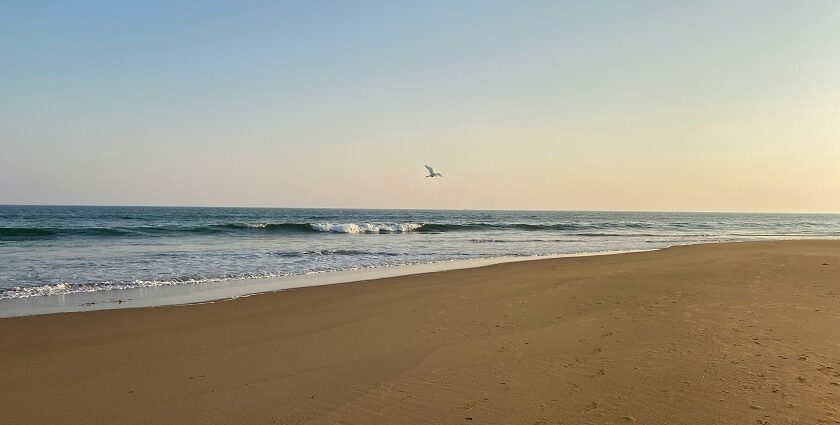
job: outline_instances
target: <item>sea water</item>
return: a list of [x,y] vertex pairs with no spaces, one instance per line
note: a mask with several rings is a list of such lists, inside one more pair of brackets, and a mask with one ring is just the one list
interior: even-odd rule
[[259,285],[259,278],[309,275],[332,271],[354,270],[470,259],[537,256],[633,250],[647,250],[694,243],[769,239],[840,238],[840,215],[820,214],[752,214],[712,213],[501,211],[232,208],[37,206],[0,206],[0,300],[167,286],[183,285],[183,290],[209,283],[252,281],[250,286]]

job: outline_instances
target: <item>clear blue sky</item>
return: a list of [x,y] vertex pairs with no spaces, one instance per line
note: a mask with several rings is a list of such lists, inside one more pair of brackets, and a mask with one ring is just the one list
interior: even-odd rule
[[[385,2],[91,2],[5,1],[0,18],[0,203],[559,209],[781,211],[840,211],[840,4],[833,1],[777,1]],[[424,179],[423,163],[430,163],[446,175],[443,179]]]

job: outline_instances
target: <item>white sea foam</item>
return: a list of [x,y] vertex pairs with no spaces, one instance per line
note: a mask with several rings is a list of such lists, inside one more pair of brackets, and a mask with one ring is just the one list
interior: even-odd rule
[[60,295],[68,295],[78,293],[86,293],[102,291],[161,287],[185,284],[201,284],[255,279],[288,276],[288,273],[257,273],[226,277],[212,277],[178,278],[170,280],[136,280],[132,282],[104,282],[83,284],[69,283],[46,284],[28,287],[15,287],[8,289],[0,290],[0,299],[17,299],[41,296]]
[[314,229],[322,232],[343,233],[401,233],[410,232],[419,229],[423,225],[418,223],[313,223],[309,225]]

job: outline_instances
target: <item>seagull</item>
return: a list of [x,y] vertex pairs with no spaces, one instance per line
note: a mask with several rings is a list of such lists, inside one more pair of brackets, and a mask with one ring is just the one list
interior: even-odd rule
[[442,174],[438,173],[435,172],[431,166],[425,165],[424,165],[426,169],[427,169],[429,173],[430,174],[425,177],[443,177]]

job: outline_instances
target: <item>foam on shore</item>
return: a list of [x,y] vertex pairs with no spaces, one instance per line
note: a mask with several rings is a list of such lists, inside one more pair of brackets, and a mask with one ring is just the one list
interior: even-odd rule
[[429,263],[378,267],[297,275],[218,281],[195,282],[191,284],[153,285],[140,287],[116,288],[106,291],[81,292],[6,299],[0,299],[0,318],[46,314],[126,308],[152,307],[213,302],[233,299],[263,293],[298,288],[354,282],[425,273],[480,267],[503,263],[557,258],[620,254],[652,250],[617,250],[615,251],[587,252],[558,255],[486,258],[443,261]]

